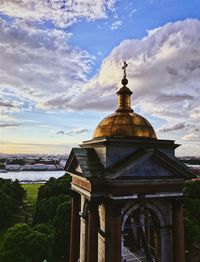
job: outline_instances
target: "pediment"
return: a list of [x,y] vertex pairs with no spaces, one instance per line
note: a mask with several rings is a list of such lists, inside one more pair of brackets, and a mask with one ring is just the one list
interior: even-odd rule
[[130,176],[141,177],[169,177],[173,176],[173,173],[167,169],[162,166],[162,165],[157,163],[152,157],[149,157],[149,158],[142,162],[138,163],[135,165],[131,164],[129,165],[124,169],[122,169],[119,176],[127,176],[132,177]]
[[149,150],[142,149],[144,150],[139,150],[130,155],[122,160],[121,160],[116,164],[106,170],[106,177],[112,179],[135,179],[154,178],[158,179],[171,178],[180,178],[187,179],[193,177],[193,175],[191,171],[175,157],[171,158],[166,155],[158,150],[148,149]]
[[65,167],[65,171],[69,172],[69,173],[85,177],[97,177],[101,176],[104,171],[103,165],[101,164],[100,160],[97,155],[96,151],[92,148],[73,148],[70,154]]
[[88,178],[97,177],[95,178],[118,179],[123,179],[127,180],[134,179],[141,179],[150,178],[163,179],[168,178],[172,179],[174,178],[185,179],[189,179],[195,176],[188,167],[182,163],[175,157],[170,157],[160,151],[156,149],[140,149],[119,160],[118,162],[111,166],[105,169],[102,164],[94,148],[73,148],[71,152],[65,167],[65,170],[70,173]]

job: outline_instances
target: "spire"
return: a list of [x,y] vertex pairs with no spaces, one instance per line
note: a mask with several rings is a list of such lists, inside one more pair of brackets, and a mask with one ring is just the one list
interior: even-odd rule
[[131,97],[132,93],[128,87],[126,86],[128,83],[128,81],[126,77],[126,69],[128,65],[126,62],[127,61],[124,61],[124,65],[122,67],[124,73],[123,78],[121,82],[123,86],[122,86],[116,94],[118,95],[118,110],[117,108],[116,112],[133,112],[132,108],[131,107]]

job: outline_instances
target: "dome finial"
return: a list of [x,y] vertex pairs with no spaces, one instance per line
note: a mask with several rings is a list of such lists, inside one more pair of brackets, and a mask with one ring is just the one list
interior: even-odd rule
[[123,64],[122,68],[124,72],[124,77],[122,78],[126,78],[126,67],[129,65],[125,62],[127,61],[124,61],[124,66]]
[[122,68],[124,72],[124,74],[123,78],[121,82],[123,85],[124,86],[126,86],[128,83],[128,81],[126,77],[126,69],[128,65],[125,60],[124,62],[124,66],[123,64]]
[[139,115],[133,112],[133,110],[131,107],[131,97],[132,93],[130,89],[126,86],[128,82],[126,75],[126,69],[128,65],[125,60],[122,69],[123,69],[124,75],[122,81],[123,86],[120,88],[116,94],[118,95],[118,107],[114,114],[111,115],[102,120],[94,132],[93,139],[105,137],[133,137],[137,138],[141,137],[146,138],[156,139],[156,135],[154,130],[150,123],[146,119]]

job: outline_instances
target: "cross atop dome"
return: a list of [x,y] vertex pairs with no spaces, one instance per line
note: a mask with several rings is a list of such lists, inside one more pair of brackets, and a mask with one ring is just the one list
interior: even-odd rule
[[139,115],[135,113],[131,107],[131,99],[132,91],[127,87],[128,81],[126,77],[126,69],[128,65],[125,60],[122,67],[124,74],[123,78],[121,82],[123,86],[117,91],[118,101],[118,107],[114,114],[110,115],[101,121],[95,130],[93,137],[93,139],[104,137],[134,137],[136,138],[141,137],[145,138],[156,139],[156,135],[154,130],[150,123],[146,119]]
[[124,72],[124,75],[123,77],[125,80],[126,76],[126,68],[128,67],[128,63],[127,65],[126,61],[124,61],[124,66],[123,64],[122,68]]
[[126,86],[128,83],[128,81],[126,77],[127,76],[126,73],[126,69],[128,65],[126,62],[127,61],[124,61],[124,65],[122,67],[124,74],[123,78],[121,82],[123,86]]

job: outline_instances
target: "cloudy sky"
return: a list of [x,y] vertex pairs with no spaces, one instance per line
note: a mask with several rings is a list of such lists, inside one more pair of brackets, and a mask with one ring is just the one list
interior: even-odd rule
[[115,94],[120,85],[122,74],[121,66],[125,59],[128,64],[127,74],[129,81],[129,88],[133,91],[132,104],[134,111],[146,117],[155,129],[159,139],[172,139],[182,145],[177,151],[177,155],[200,155],[200,4],[199,0],[76,0],[0,0],[0,153],[69,153],[71,148],[92,137],[93,131],[101,119],[115,110],[117,98]]

